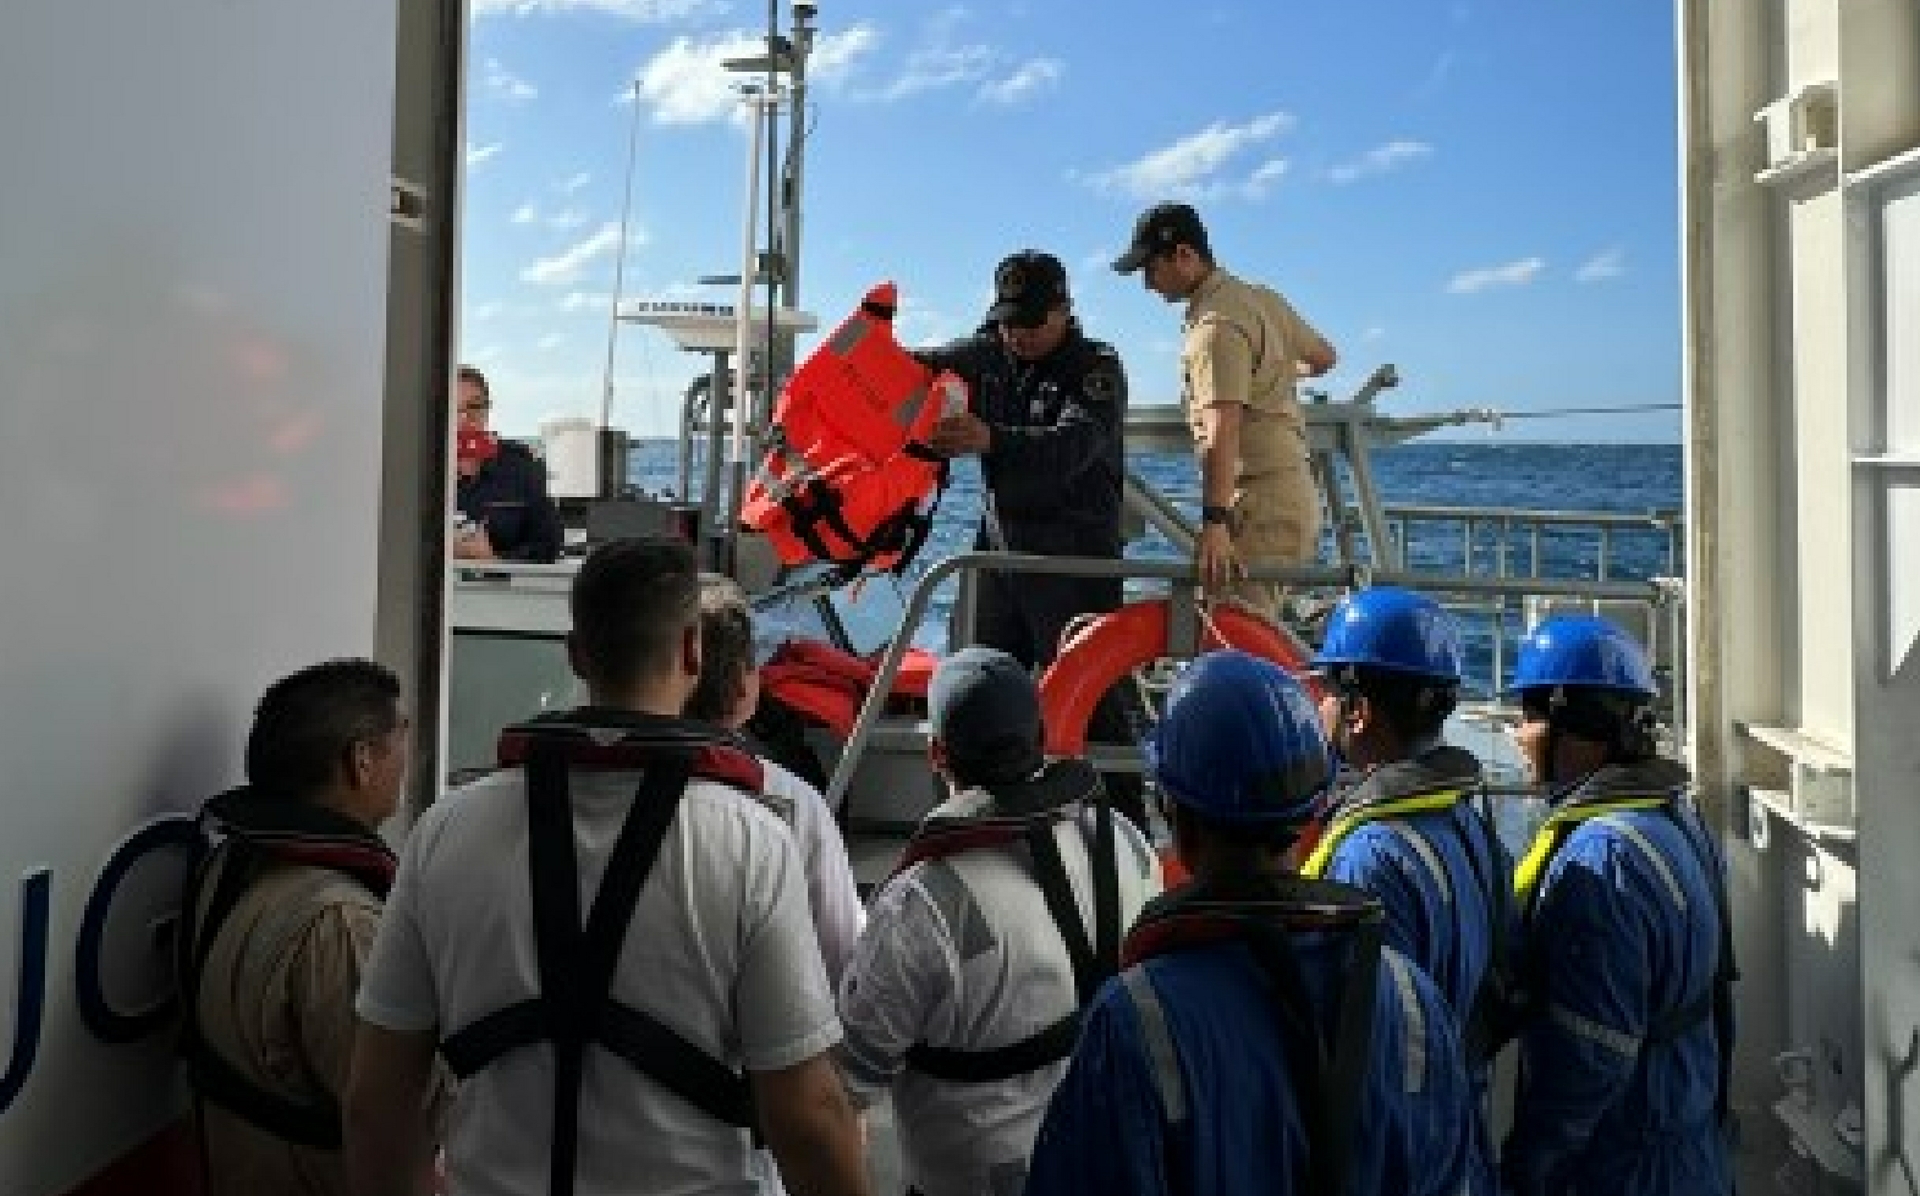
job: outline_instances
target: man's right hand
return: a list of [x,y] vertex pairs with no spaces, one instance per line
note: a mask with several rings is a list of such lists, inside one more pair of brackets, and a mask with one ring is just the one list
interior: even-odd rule
[[1196,575],[1203,593],[1219,595],[1224,593],[1237,581],[1245,577],[1246,570],[1238,555],[1227,527],[1221,524],[1204,524],[1195,543],[1194,560]]

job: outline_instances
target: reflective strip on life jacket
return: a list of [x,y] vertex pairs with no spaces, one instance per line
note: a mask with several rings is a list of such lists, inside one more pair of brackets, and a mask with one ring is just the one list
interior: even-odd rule
[[[930,498],[945,482],[946,462],[925,447],[935,423],[950,410],[957,378],[928,369],[897,343],[892,326],[898,290],[889,282],[871,289],[863,302],[790,377],[772,413],[778,438],[749,486],[741,508],[741,522],[765,534],[781,561],[789,566],[817,559],[848,570],[901,568],[926,540]],[[937,387],[944,402],[928,402]]]
[[[1408,815],[1449,810],[1463,797],[1464,790],[1453,789],[1369,803],[1335,817],[1328,827],[1316,848],[1299,870],[1304,875],[1316,878],[1323,877],[1338,847],[1355,831],[1366,824],[1402,818]],[[1442,888],[1451,897],[1451,884],[1431,845],[1409,827],[1398,828],[1410,832],[1415,848],[1434,872]]]
[[[1409,964],[1397,954],[1383,950],[1378,904],[1370,903],[1347,911],[1354,944],[1340,987],[1332,1035],[1324,1035],[1284,921],[1214,911],[1216,922],[1232,925],[1265,977],[1273,1002],[1283,1058],[1307,1140],[1305,1163],[1302,1191],[1336,1193],[1345,1192],[1366,1084],[1373,1065],[1375,999],[1384,962],[1405,1010],[1407,1034],[1403,1083],[1410,1094],[1420,1092],[1428,1069],[1425,1024]],[[1120,991],[1132,1007],[1161,1104],[1165,1169],[1174,1191],[1184,1190],[1192,1175],[1191,1131],[1177,1042],[1148,969],[1137,962],[1122,972]],[[1210,933],[1198,940],[1158,935],[1155,947],[1138,958],[1217,940]],[[1167,919],[1177,925],[1194,916],[1174,911]]]
[[1586,821],[1617,811],[1658,809],[1673,800],[1668,796],[1646,797],[1642,796],[1574,804],[1552,814],[1537,831],[1527,851],[1515,868],[1514,891],[1523,908],[1530,908],[1536,891],[1549,863],[1572,831]]
[[[1658,810],[1668,815],[1699,857],[1713,896],[1719,931],[1716,966],[1706,991],[1651,1022],[1644,1039],[1648,1044],[1672,1042],[1704,1021],[1713,1020],[1718,1051],[1718,1069],[1715,1111],[1724,1122],[1729,1113],[1732,1023],[1732,987],[1739,974],[1734,958],[1729,903],[1717,858],[1709,847],[1699,842],[1678,809],[1675,794],[1636,796],[1573,804],[1551,816],[1538,832],[1515,872],[1515,891],[1530,919],[1546,869],[1575,827],[1592,820],[1617,833],[1650,863],[1681,914],[1688,912],[1688,904],[1675,867],[1641,830],[1617,815],[1631,810]],[[1558,1006],[1544,1011],[1571,1032],[1629,1057],[1637,1054],[1641,1040]]]
[[1035,881],[1067,950],[1075,981],[1076,1005],[1067,1015],[1022,1040],[987,1049],[936,1047],[919,1042],[907,1051],[906,1062],[917,1071],[950,1083],[992,1083],[1023,1075],[1069,1058],[1078,1036],[1081,1011],[1106,980],[1117,972],[1121,934],[1115,815],[1103,800],[1094,804],[1095,828],[1090,850],[1093,896],[1092,939],[1083,925],[1054,830],[1075,811],[1071,807],[1023,820],[985,820],[975,825],[954,825],[931,835],[919,835],[908,846],[900,867],[991,847],[1026,845]]

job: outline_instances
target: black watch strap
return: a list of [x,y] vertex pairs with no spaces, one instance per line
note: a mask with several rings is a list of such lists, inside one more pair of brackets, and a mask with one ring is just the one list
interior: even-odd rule
[[1201,520],[1203,524],[1216,524],[1225,525],[1231,522],[1231,509],[1225,506],[1203,505],[1201,509]]

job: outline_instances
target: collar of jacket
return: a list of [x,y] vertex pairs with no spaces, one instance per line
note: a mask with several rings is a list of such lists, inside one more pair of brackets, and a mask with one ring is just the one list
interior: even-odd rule
[[1185,314],[1186,322],[1190,324],[1201,306],[1214,297],[1221,288],[1235,279],[1224,267],[1216,265],[1188,298]]
[[205,804],[203,816],[227,835],[280,862],[327,868],[352,876],[383,898],[391,885],[397,862],[393,851],[376,832],[344,814],[304,800],[265,793],[250,786],[242,786],[214,797]]
[[896,874],[917,863],[981,848],[1007,845],[1021,840],[1036,822],[1056,820],[1078,804],[1092,801],[1102,793],[1099,775],[1081,758],[1050,761],[1030,776],[1014,783],[964,789],[931,812],[908,842],[891,874]]
[[1549,801],[1556,812],[1572,806],[1609,801],[1624,796],[1643,796],[1651,794],[1675,794],[1691,785],[1691,776],[1684,766],[1664,758],[1655,758],[1630,763],[1604,765],[1550,797]]
[[1472,790],[1481,783],[1482,772],[1478,758],[1463,749],[1447,744],[1436,744],[1408,758],[1376,766],[1368,771],[1348,790],[1336,797],[1328,811],[1329,821],[1362,813],[1367,807],[1388,803],[1402,798],[1445,790]]

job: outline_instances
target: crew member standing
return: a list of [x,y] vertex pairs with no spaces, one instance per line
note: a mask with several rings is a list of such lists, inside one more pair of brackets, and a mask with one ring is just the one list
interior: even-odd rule
[[[986,500],[974,547],[1044,555],[1120,559],[1124,550],[1121,528],[1126,380],[1120,359],[1111,345],[1086,337],[1074,315],[1065,268],[1052,254],[1027,249],[1003,259],[994,273],[995,301],[977,333],[947,346],[915,353],[924,364],[958,374],[970,388],[973,410],[944,418],[935,428],[930,447],[946,456],[979,455]],[[1122,601],[1121,579],[985,572],[978,575],[976,642],[1006,652],[1028,668],[1044,667],[1054,659],[1063,630],[1080,615],[1113,611]],[[1124,691],[1101,702],[1089,727],[1091,740],[1132,743]],[[1106,786],[1116,807],[1144,827],[1145,815],[1137,777],[1109,774]]]
[[1282,586],[1246,579],[1247,567],[1306,564],[1315,558],[1322,519],[1320,497],[1311,472],[1304,419],[1294,388],[1298,377],[1324,375],[1336,362],[1336,350],[1273,289],[1239,279],[1215,263],[1207,231],[1192,206],[1164,202],[1146,211],[1136,223],[1130,247],[1113,265],[1122,275],[1142,270],[1143,284],[1170,302],[1186,301],[1181,367],[1183,402],[1199,451],[1202,527],[1195,545],[1195,565],[1202,582],[1210,592],[1228,594],[1269,617],[1277,616]]
[[1513,1127],[1504,1147],[1501,1177],[1512,1196],[1607,1193],[1611,1196],[1721,1196],[1734,1190],[1726,1134],[1734,965],[1722,860],[1690,796],[1687,769],[1658,754],[1654,728],[1655,679],[1643,649],[1619,628],[1596,616],[1562,615],[1541,622],[1522,643],[1513,680],[1523,711],[1516,739],[1532,778],[1548,788],[1552,812],[1516,869],[1516,894],[1525,916],[1522,972],[1534,1002],[1519,1038],[1521,1066]]

